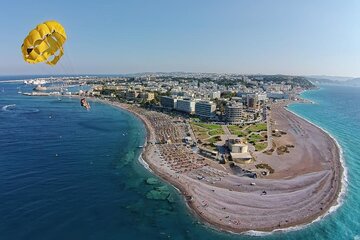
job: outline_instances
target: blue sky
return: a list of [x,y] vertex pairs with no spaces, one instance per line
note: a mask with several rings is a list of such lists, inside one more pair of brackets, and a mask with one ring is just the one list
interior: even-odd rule
[[[3,1],[0,6],[1,11],[0,18],[1,40],[0,49],[3,57],[0,61],[0,75],[19,74],[126,73],[150,71],[230,72],[235,73],[290,74],[322,74],[342,76],[360,76],[360,1],[354,0],[339,1],[325,0],[225,0],[221,1],[209,0],[186,0],[178,1],[172,0],[86,1],[33,1]],[[51,67],[44,64],[31,65],[24,62],[21,55],[20,47],[23,40],[30,30],[40,23],[53,18],[63,24],[69,37],[65,45],[65,55],[56,67]]]

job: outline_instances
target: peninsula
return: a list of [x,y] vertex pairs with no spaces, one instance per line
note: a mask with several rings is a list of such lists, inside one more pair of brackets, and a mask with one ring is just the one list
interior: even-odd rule
[[[115,105],[134,113],[145,123],[148,131],[148,141],[142,156],[155,173],[178,188],[183,193],[190,208],[202,219],[220,229],[235,232],[242,232],[250,230],[267,231],[309,223],[327,212],[336,202],[341,186],[342,167],[340,163],[339,149],[333,139],[319,128],[289,112],[284,107],[285,103],[274,106],[270,116],[276,122],[275,126],[288,134],[273,140],[274,146],[293,145],[288,153],[280,154],[255,153],[256,162],[246,167],[250,168],[259,163],[264,163],[274,168],[274,173],[255,179],[237,175],[230,170],[208,159],[193,153],[191,149],[181,144],[181,125],[163,113],[154,112],[123,104],[115,103]],[[166,144],[155,144],[164,136],[169,136],[174,142]]]
[[[148,134],[142,157],[156,174],[173,185],[181,191],[192,212],[206,223],[219,229],[234,232],[243,232],[251,230],[270,231],[309,223],[328,212],[330,208],[336,204],[341,189],[342,169],[339,149],[334,139],[321,129],[287,110],[288,104],[305,101],[299,98],[299,92],[315,87],[303,77],[281,76],[228,76],[211,75],[193,76],[171,75],[152,75],[116,78],[117,79],[94,77],[90,78],[61,80],[63,83],[72,84],[76,81],[92,88],[76,93],[84,97],[95,97],[133,113],[142,120],[146,127]],[[60,95],[72,95],[66,93]]]

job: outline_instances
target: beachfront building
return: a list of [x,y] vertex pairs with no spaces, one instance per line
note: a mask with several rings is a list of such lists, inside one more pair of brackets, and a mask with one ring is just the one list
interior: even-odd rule
[[136,99],[139,95],[139,92],[133,90],[129,90],[128,92],[127,90],[126,96],[127,100],[132,100]]
[[210,118],[212,118],[215,114],[216,108],[216,104],[211,101],[197,101],[195,105],[195,114],[201,117]]
[[127,89],[123,86],[103,86],[102,89],[103,91],[107,90],[112,91],[118,91],[125,90]]
[[176,103],[176,105],[175,109],[179,111],[185,112],[190,114],[195,112],[195,101],[191,99],[178,99]]
[[259,103],[258,94],[247,94],[247,107],[250,109],[255,110],[259,109],[260,104]]
[[287,92],[291,90],[292,88],[292,86],[287,84],[270,84],[268,85],[264,85],[265,88],[267,92]]
[[252,158],[249,152],[248,151],[248,145],[244,143],[241,139],[242,138],[232,138],[227,140],[226,141],[226,145],[228,148],[230,152],[231,159],[235,162],[240,163],[248,163],[250,162]]
[[289,94],[287,94],[283,92],[279,91],[280,92],[271,92],[267,93],[268,98],[273,99],[289,99]]
[[242,122],[243,110],[243,105],[239,103],[229,103],[225,108],[225,118],[227,122],[236,124]]
[[150,101],[154,99],[155,98],[155,94],[152,92],[141,92],[139,95],[140,98],[144,101]]
[[177,100],[179,99],[167,96],[161,96],[160,99],[160,103],[162,107],[171,109],[175,109],[176,108]]

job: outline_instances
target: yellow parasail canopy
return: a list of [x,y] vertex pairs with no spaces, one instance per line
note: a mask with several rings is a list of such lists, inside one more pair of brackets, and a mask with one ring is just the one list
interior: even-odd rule
[[63,45],[65,42],[67,37],[64,29],[62,25],[56,21],[47,21],[36,26],[36,28],[29,32],[28,36],[25,38],[21,48],[24,60],[29,63],[34,64],[41,62],[51,65],[55,65],[60,59],[64,53]]

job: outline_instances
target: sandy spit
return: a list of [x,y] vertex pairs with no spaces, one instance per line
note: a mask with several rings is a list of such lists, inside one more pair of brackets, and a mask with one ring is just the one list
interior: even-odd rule
[[[184,196],[192,212],[206,223],[220,230],[238,233],[250,231],[261,231],[270,232],[277,229],[284,229],[309,223],[327,213],[330,208],[336,204],[341,188],[341,180],[343,171],[340,159],[340,151],[335,141],[324,131],[285,109],[286,103],[272,105],[271,117],[274,121],[274,127],[286,132],[286,135],[273,141],[278,145],[289,144],[296,146],[284,155],[256,153],[256,161],[269,164],[275,169],[275,173],[267,177],[252,179],[229,174],[222,177],[216,182],[208,182],[195,178],[196,170],[183,173],[177,173],[164,163],[164,159],[160,154],[158,147],[155,143],[156,137],[153,123],[143,114],[145,110],[118,103],[110,104],[128,111],[141,119],[147,128],[147,143],[141,156],[146,162],[152,171],[179,189]],[[255,186],[250,184],[255,182]],[[266,195],[262,194],[266,190]]]

